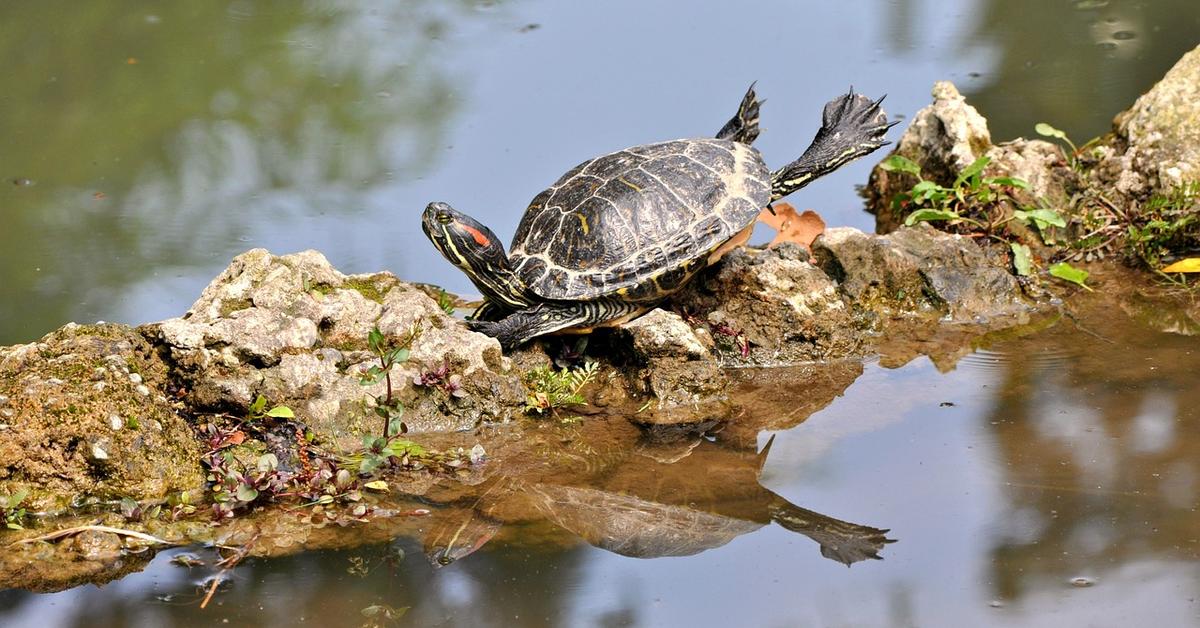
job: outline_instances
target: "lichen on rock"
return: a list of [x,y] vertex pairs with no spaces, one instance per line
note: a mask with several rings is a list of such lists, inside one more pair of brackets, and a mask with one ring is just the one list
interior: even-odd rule
[[[356,442],[361,435],[379,431],[372,407],[386,389],[384,381],[364,388],[361,375],[378,360],[367,348],[367,334],[377,326],[387,337],[398,338],[417,330],[409,359],[392,370],[392,387],[405,407],[404,421],[412,431],[443,431],[468,428],[482,422],[508,419],[525,399],[520,379],[494,339],[470,331],[451,318],[422,290],[387,273],[348,276],[339,272],[316,250],[278,257],[260,248],[240,255],[211,283],[184,316],[147,326],[144,331],[163,345],[176,375],[190,386],[193,404],[202,409],[217,410],[248,407],[259,394],[276,404],[288,404],[317,432],[347,445]],[[461,376],[464,394],[456,395],[414,383],[421,373],[443,367]],[[231,302],[246,306],[230,311],[224,305]]]

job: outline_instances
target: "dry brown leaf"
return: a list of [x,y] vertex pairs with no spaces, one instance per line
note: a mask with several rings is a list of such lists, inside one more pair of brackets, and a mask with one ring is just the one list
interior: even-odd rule
[[806,210],[798,215],[793,205],[786,203],[776,203],[774,207],[775,215],[771,214],[770,210],[765,210],[760,213],[758,220],[777,231],[775,238],[768,244],[768,248],[773,248],[784,242],[794,242],[811,251],[811,247],[816,238],[825,231],[825,223],[818,213],[811,210]]

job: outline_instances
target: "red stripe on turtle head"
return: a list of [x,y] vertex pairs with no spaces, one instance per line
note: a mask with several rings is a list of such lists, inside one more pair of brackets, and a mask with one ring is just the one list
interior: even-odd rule
[[476,228],[458,221],[455,221],[455,225],[470,234],[478,245],[484,247],[488,247],[491,243],[489,238],[480,230]]

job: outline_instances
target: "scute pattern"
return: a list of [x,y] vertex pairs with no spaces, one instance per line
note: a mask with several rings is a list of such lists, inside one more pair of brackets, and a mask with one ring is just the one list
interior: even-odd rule
[[702,266],[707,254],[749,225],[770,200],[770,174],[757,150],[739,143],[716,139],[674,140],[629,148],[582,163],[534,198],[519,224],[509,253],[518,275],[533,292],[546,299],[590,299],[619,292],[627,300],[653,300],[673,291]]

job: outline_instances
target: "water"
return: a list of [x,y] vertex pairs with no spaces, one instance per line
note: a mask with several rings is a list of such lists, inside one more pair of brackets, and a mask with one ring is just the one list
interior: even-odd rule
[[[583,158],[635,143],[716,132],[753,79],[766,99],[760,148],[771,165],[788,161],[809,142],[822,103],[851,85],[869,95],[888,93],[888,112],[908,117],[926,103],[932,81],[950,78],[987,117],[997,140],[1027,134],[1042,120],[1064,129],[1078,142],[1107,131],[1111,119],[1198,41],[1200,7],[1189,0],[1059,2],[1020,1],[791,3],[765,1],[730,4],[608,2],[589,7],[547,2],[177,2],[134,10],[119,3],[12,3],[0,8],[1,93],[0,98],[0,343],[25,342],[70,320],[150,321],[180,314],[235,254],[256,245],[279,253],[317,247],[346,273],[382,270],[470,293],[471,285],[424,241],[416,216],[430,200],[447,200],[507,236],[533,194]],[[474,554],[439,570],[428,565],[416,540],[245,561],[206,611],[197,610],[205,571],[171,565],[169,551],[117,582],[47,594],[0,591],[0,624],[53,626],[265,624],[360,625],[367,606],[411,607],[401,625],[1200,625],[1200,466],[1196,337],[1151,330],[1144,312],[1097,309],[1080,314],[1090,334],[1066,323],[1028,338],[991,345],[951,368],[890,357],[799,377],[794,397],[811,398],[812,381],[837,383],[827,405],[799,425],[765,409],[752,418],[777,431],[760,480],[736,485],[845,522],[891,529],[882,558],[845,565],[823,557],[815,541],[770,522],[693,556],[646,559],[611,553],[545,522],[509,526]],[[843,169],[790,199],[821,212],[829,224],[871,228],[853,189],[870,170],[865,160]],[[700,442],[685,460],[702,467],[737,459],[742,475],[767,434]],[[366,576],[349,573],[355,556],[368,561]],[[642,462],[619,467],[629,473],[654,468]]]

